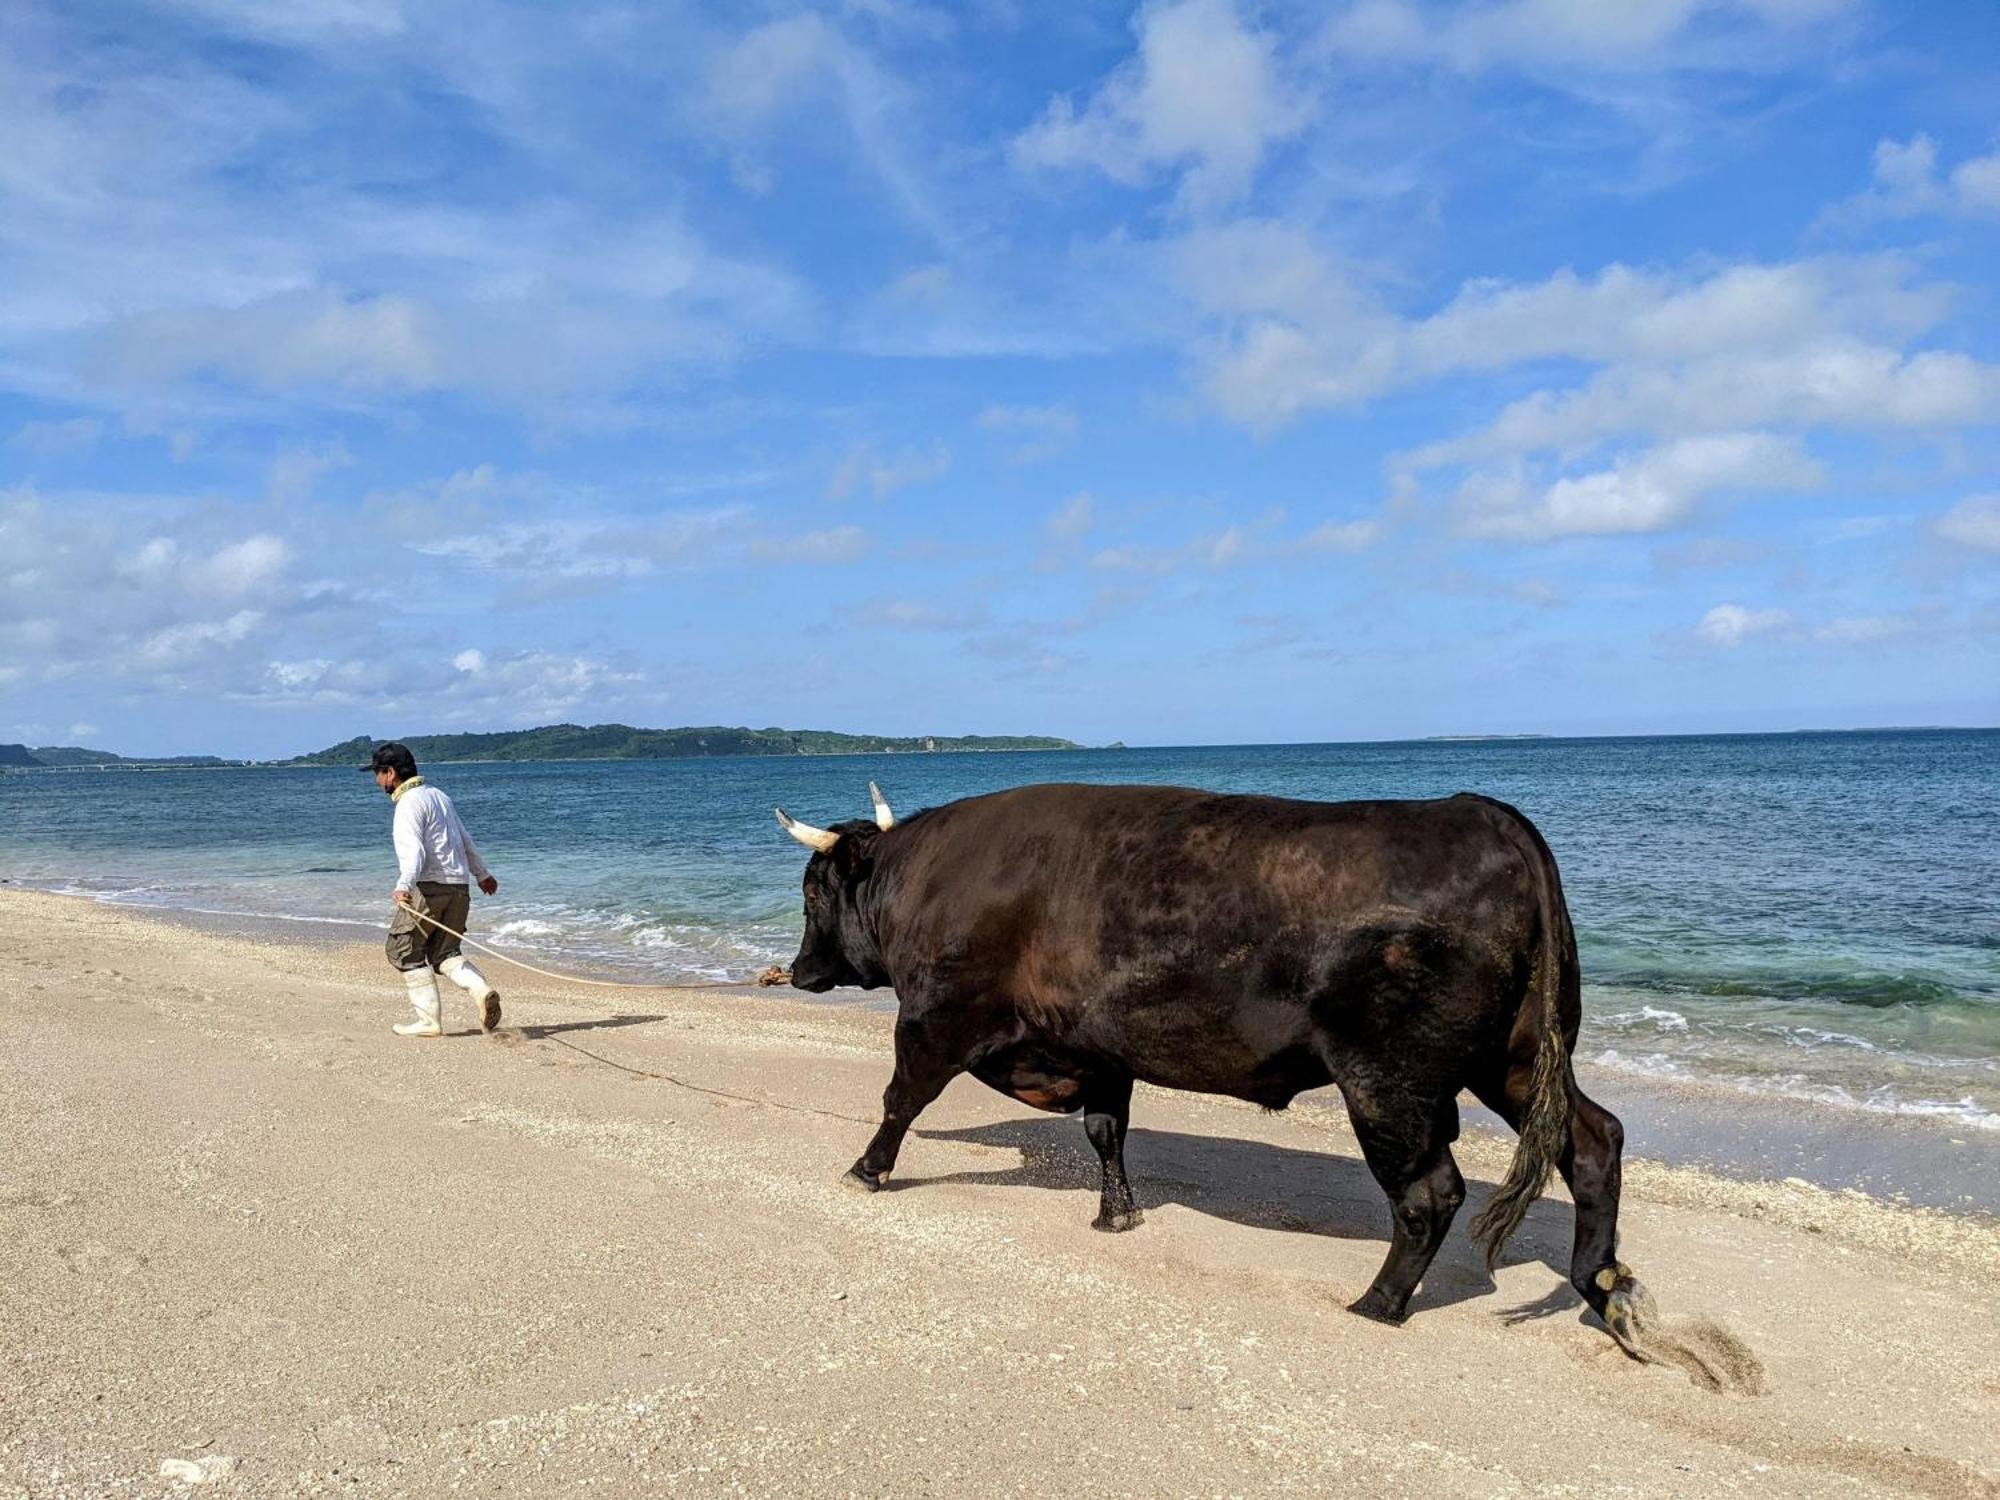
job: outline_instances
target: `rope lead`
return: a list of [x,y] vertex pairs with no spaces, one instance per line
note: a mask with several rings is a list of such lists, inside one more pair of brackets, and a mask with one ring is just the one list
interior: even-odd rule
[[731,989],[754,985],[767,987],[789,983],[789,973],[775,965],[768,967],[749,981],[697,981],[667,985],[651,983],[604,980],[557,973],[509,956],[454,929],[414,906],[405,906],[405,910],[416,919],[457,938],[489,956],[536,974],[565,983],[617,989],[679,989],[686,990]]

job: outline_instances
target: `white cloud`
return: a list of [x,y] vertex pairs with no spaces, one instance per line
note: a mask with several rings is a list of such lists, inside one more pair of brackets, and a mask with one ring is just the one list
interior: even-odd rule
[[[501,564],[505,550],[424,556],[396,546],[379,509],[359,535],[343,517],[316,531],[311,510],[290,518],[286,534],[244,530],[240,517],[213,502],[173,502],[154,497],[68,492],[45,497],[24,489],[0,493],[0,661],[9,665],[8,691],[31,701],[116,701],[126,714],[231,702],[271,711],[320,706],[392,710],[416,723],[522,723],[566,716],[585,703],[599,711],[658,703],[661,693],[644,671],[599,652],[498,646],[425,648],[380,605],[433,604],[458,619],[477,614],[493,592],[457,568],[479,556]],[[655,517],[585,526],[566,561],[576,562],[592,547],[644,556],[656,567],[677,542]],[[322,579],[352,568],[382,593],[366,599]],[[505,479],[491,475],[457,486],[486,496],[507,488]],[[730,558],[748,557],[739,522],[729,524]],[[537,545],[522,539],[519,566],[533,567]],[[545,565],[561,544],[543,542],[538,554]]]
[[1906,355],[1878,345],[1834,339],[1768,354],[1748,352],[1679,365],[1624,364],[1601,372],[1581,386],[1562,391],[1544,390],[1511,403],[1487,427],[1457,439],[1430,445],[1409,457],[1415,469],[1507,454],[1584,449],[1607,437],[1633,432],[1667,436],[1702,433],[1743,424],[1801,430],[1817,428],[1945,430],[2000,418],[2000,369],[1951,350]]
[[831,499],[840,500],[849,498],[865,485],[879,501],[903,489],[937,481],[949,472],[953,455],[948,446],[939,441],[927,449],[906,447],[885,458],[868,445],[858,446],[844,458],[829,481],[827,493]]
[[1075,441],[1079,426],[1075,413],[1064,406],[1020,407],[989,405],[979,413],[978,425],[985,430],[1017,436],[1024,440],[1008,454],[1011,462],[1025,463],[1051,457],[1070,447]]
[[558,652],[532,650],[514,653],[491,663],[488,669],[478,675],[482,689],[478,703],[511,702],[527,706],[523,710],[536,717],[566,710],[607,689],[631,690],[645,683],[644,673],[621,669],[596,658]]
[[344,442],[336,441],[321,445],[287,445],[281,449],[270,465],[268,487],[271,498],[282,504],[293,504],[309,499],[320,477],[351,466],[353,460]]
[[1944,195],[1936,178],[1936,145],[1929,136],[1921,134],[1902,144],[1886,138],[1878,143],[1874,152],[1874,184],[1884,212],[1911,213],[1942,206]]
[[1195,538],[1178,547],[1166,548],[1134,544],[1104,548],[1090,558],[1090,567],[1100,570],[1164,575],[1182,568],[1220,569],[1245,560],[1250,550],[1251,539],[1244,527],[1232,526],[1216,533]]
[[[573,114],[581,77],[602,85],[683,96],[695,54],[637,47],[613,66],[613,31],[667,20],[603,14],[555,38],[505,7],[447,13],[364,2],[263,6],[239,0],[204,0],[202,16],[181,8],[158,46],[109,25],[88,27],[54,6],[0,6],[0,196],[8,229],[0,238],[0,386],[108,409],[149,430],[258,413],[293,395],[344,407],[445,390],[566,428],[633,422],[631,406],[664,407],[672,377],[726,366],[754,339],[795,338],[812,316],[798,278],[776,264],[718,253],[651,193],[604,192],[607,158]],[[497,180],[524,186],[485,193],[422,174],[430,99],[455,100],[444,116],[460,140],[476,138]],[[245,67],[242,48],[196,43],[203,22],[258,44],[318,48],[312,68]],[[388,109],[416,120],[412,154],[379,160],[352,148]],[[636,127],[653,131],[634,153],[655,155],[667,123],[656,109]],[[524,184],[545,179],[563,184],[554,195]]]
[[[624,517],[579,510],[572,520],[494,523],[487,517],[505,501],[548,507],[547,485],[531,476],[507,476],[482,466],[453,476],[442,485],[379,500],[396,532],[406,534],[413,551],[428,557],[445,558],[506,579],[512,587],[510,602],[543,602],[607,591],[671,570],[700,567],[744,556],[745,508],[732,505]],[[572,507],[583,496],[564,496]]]
[[950,609],[923,601],[901,600],[881,600],[869,604],[856,613],[855,618],[860,624],[883,626],[901,630],[956,632],[984,626],[987,618],[984,609]]
[[1327,521],[1297,536],[1280,534],[1286,518],[1283,510],[1272,508],[1252,520],[1195,536],[1175,546],[1127,543],[1101,547],[1088,558],[1088,566],[1096,571],[1161,576],[1188,570],[1215,571],[1238,567],[1279,565],[1314,555],[1357,553],[1377,544],[1386,532],[1380,520]]
[[1070,543],[1080,540],[1093,526],[1096,519],[1094,498],[1089,492],[1079,492],[1068,500],[1050,516],[1046,524],[1049,536],[1057,542]]
[[1977,550],[2000,553],[2000,493],[1969,496],[1959,501],[1935,521],[1933,529],[1938,537],[1948,543]]
[[846,525],[776,538],[761,538],[751,543],[751,556],[768,561],[809,564],[843,564],[857,561],[868,553],[872,544],[870,536],[859,526]]
[[[1565,271],[1531,284],[1475,283],[1428,317],[1400,322],[1357,300],[1344,279],[1296,239],[1262,235],[1258,244],[1287,247],[1276,275],[1258,278],[1272,313],[1238,318],[1212,348],[1208,387],[1224,410],[1256,429],[1272,426],[1314,406],[1343,405],[1448,377],[1562,360],[1597,367],[1574,385],[1539,390],[1513,401],[1485,426],[1396,456],[1390,467],[1399,492],[1414,499],[1428,470],[1456,469],[1458,523],[1472,534],[1521,538],[1655,531],[1685,519],[1709,492],[1735,488],[1804,488],[1819,477],[1796,447],[1805,434],[1830,430],[1944,433],[2000,419],[2000,368],[1954,350],[1898,348],[1932,327],[1949,306],[1945,288],[1912,281],[1909,264],[1895,257],[1825,258],[1772,265],[1738,265],[1691,276],[1613,266],[1588,277]],[[1655,440],[1651,453],[1601,462],[1610,441],[1638,436]]]
[[1245,25],[1230,0],[1169,0],[1141,8],[1133,23],[1138,36],[1137,54],[1114,71],[1080,109],[1067,95],[1053,98],[1040,120],[1013,140],[1015,162],[1029,168],[1094,168],[1122,185],[1135,186],[1159,169],[1184,170],[1179,194],[1185,207],[1206,210],[1236,199],[1248,189],[1270,146],[1296,134],[1307,120],[1304,100],[1283,73],[1276,37]]
[[1708,644],[1732,649],[1753,636],[1787,628],[1792,624],[1792,616],[1786,610],[1774,608],[1754,610],[1730,602],[1711,608],[1695,628],[1696,636]]
[[1308,552],[1358,553],[1376,544],[1383,536],[1383,525],[1377,520],[1359,519],[1344,522],[1328,521],[1302,536],[1293,544],[1298,550]]
[[170,383],[192,375],[214,375],[243,380],[268,390],[304,384],[371,390],[432,388],[440,382],[444,364],[437,316],[429,305],[406,295],[351,297],[337,291],[285,293],[239,307],[164,310],[135,314],[110,325],[103,338],[105,372],[120,383]]
[[50,459],[64,457],[88,451],[98,442],[104,431],[104,424],[96,418],[80,417],[56,421],[31,421],[23,424],[9,441],[37,458]]
[[1614,264],[1586,277],[1566,268],[1534,283],[1471,282],[1433,314],[1399,319],[1294,227],[1245,223],[1185,235],[1169,250],[1169,265],[1210,326],[1195,346],[1206,391],[1223,413],[1253,429],[1273,429],[1312,409],[1344,407],[1455,375],[1497,372],[1540,361],[1567,360],[1604,368],[1601,378],[1576,393],[1543,392],[1511,407],[1508,421],[1596,434],[1667,398],[1672,421],[1698,426],[1719,406],[1732,410],[1731,426],[1749,421],[1735,404],[1747,394],[1776,420],[1898,425],[1957,422],[2000,401],[2000,377],[1992,367],[1947,350],[1905,356],[1897,346],[1939,322],[1950,305],[1946,287],[1913,282],[1911,264],[1896,257],[1828,258],[1675,274]]
[[1880,614],[1836,618],[1816,628],[1812,637],[1819,642],[1838,645],[1870,645],[1908,635],[1917,628],[1917,623],[1910,615],[1894,614]]
[[338,592],[296,576],[294,546],[273,533],[230,534],[235,520],[225,511],[154,502],[135,526],[132,497],[61,494],[46,498],[25,489],[0,494],[0,655],[12,656],[30,682],[88,681],[102,690],[166,691],[214,686],[240,675],[268,649],[269,638],[305,621],[346,619]]
[[262,0],[154,0],[162,9],[198,12],[222,28],[248,37],[285,44],[320,43],[331,45],[351,45],[354,41],[401,35],[409,25],[400,0],[288,0],[284,5],[271,5]]
[[1794,644],[1808,644],[1836,648],[1867,648],[1922,639],[1942,627],[1951,628],[1951,621],[1935,611],[1919,610],[1836,617],[1815,625],[1801,620],[1783,608],[1754,609],[1731,603],[1713,607],[1694,628],[1694,636],[1706,645],[1732,649],[1757,636],[1775,636]]
[[1981,157],[1968,159],[1952,170],[1951,181],[1955,199],[1962,211],[1969,213],[2000,215],[2000,151]]
[[1945,289],[1910,285],[1910,264],[1894,257],[1830,258],[1775,263],[1742,263],[1691,275],[1644,270],[1613,263],[1589,278],[1564,268],[1540,283],[1523,285],[1494,281],[1469,283],[1446,308],[1410,329],[1407,366],[1423,374],[1502,368],[1536,358],[1675,361],[1786,348],[1836,332],[1873,329],[1911,334],[1939,320],[1948,304]]
[[898,79],[824,16],[804,13],[754,27],[710,59],[692,115],[698,127],[729,145],[737,182],[754,193],[769,193],[775,185],[775,172],[760,151],[780,128],[795,124],[819,142],[831,125],[845,130],[859,156],[907,218],[937,241],[948,243],[955,237],[939,208],[938,195],[918,170],[908,143],[924,133],[911,117],[911,103]]
[[226,597],[237,597],[269,590],[292,561],[292,548],[282,539],[272,534],[258,534],[220,548],[211,556],[191,566],[192,579],[202,591]]
[[387,674],[376,656],[268,661],[262,678],[231,689],[226,696],[272,709],[353,708],[416,718],[423,724],[488,727],[539,723],[568,716],[586,704],[601,712],[619,705],[657,704],[666,695],[644,673],[586,655],[542,650],[485,653],[484,668],[472,673],[425,652],[407,652]]
[[1459,529],[1467,535],[1539,542],[1565,536],[1646,533],[1664,530],[1687,519],[1708,496],[1725,491],[1807,487],[1817,481],[1820,469],[1794,442],[1757,432],[1687,438],[1618,459],[1611,467],[1534,486],[1519,471],[1475,474],[1461,486],[1458,498]]
[[1810,41],[1825,22],[1856,10],[1856,0],[1630,0],[1621,4],[1594,0],[1500,0],[1449,8],[1403,0],[1363,0],[1340,11],[1328,25],[1325,42],[1350,62],[1430,64],[1469,74],[1506,66],[1536,72],[1580,69],[1618,72],[1707,65],[1763,68],[1782,42]]
[[190,665],[212,654],[212,648],[240,643],[248,639],[264,622],[263,613],[252,610],[240,610],[225,619],[210,621],[191,621],[170,626],[151,633],[138,643],[137,650],[141,664],[151,670],[169,670]]
[[1973,217],[2000,215],[2000,152],[1965,158],[1947,173],[1940,174],[1937,142],[1922,132],[1903,142],[1885,138],[1875,146],[1871,187],[1829,209],[1820,222],[1852,228],[1885,219],[1898,219],[1926,215],[1955,215]]
[[549,582],[613,584],[646,576],[656,570],[658,559],[620,547],[601,521],[504,524],[490,530],[460,533],[441,528],[437,534],[418,537],[412,548],[423,555],[456,560],[480,571],[497,573],[544,585]]
[[1008,664],[1007,669],[999,673],[1001,680],[1016,680],[1058,676],[1068,671],[1076,662],[1075,655],[1051,647],[1044,638],[1046,627],[1023,625],[969,638],[962,645],[969,654]]
[[180,547],[170,536],[154,536],[129,556],[117,564],[118,572],[142,578],[163,576],[175,567],[180,557]]
[[311,687],[323,681],[336,664],[326,657],[292,661],[272,661],[268,667],[269,675],[280,687],[289,690]]

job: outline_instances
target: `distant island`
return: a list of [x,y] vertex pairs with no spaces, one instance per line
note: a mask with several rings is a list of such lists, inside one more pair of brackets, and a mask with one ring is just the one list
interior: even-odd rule
[[[586,726],[559,724],[521,731],[414,736],[403,739],[419,762],[664,759],[748,756],[1073,750],[1084,748],[1069,740],[1050,736],[900,736],[859,735],[830,731],[716,726],[648,729],[616,724]],[[362,765],[380,740],[361,736],[290,762],[301,765]]]
[[0,746],[0,764],[62,768],[125,766],[132,767],[219,767],[244,764],[221,757],[206,755],[159,757],[125,757],[106,751],[64,746],[38,747],[27,751],[27,761],[5,759],[5,751],[25,749],[20,746]]
[[[420,763],[491,761],[628,760],[875,753],[948,753],[1072,750],[1087,748],[1054,736],[888,736],[851,734],[833,731],[712,726],[650,729],[617,724],[586,726],[559,724],[518,731],[407,736],[403,739]],[[270,761],[233,760],[212,756],[126,757],[107,751],[64,746],[0,745],[0,768],[80,770],[89,769],[162,769],[259,766],[362,766],[381,739],[362,735],[316,752]]]

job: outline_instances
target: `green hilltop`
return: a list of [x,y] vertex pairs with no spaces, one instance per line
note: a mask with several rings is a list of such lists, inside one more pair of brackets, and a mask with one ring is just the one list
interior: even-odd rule
[[[833,731],[711,726],[651,729],[615,724],[588,726],[560,724],[520,731],[410,736],[402,739],[419,762],[702,758],[728,756],[1071,750],[1084,748],[1069,740],[1050,736],[890,736],[847,734]],[[361,736],[288,762],[299,765],[364,765],[378,739]]]

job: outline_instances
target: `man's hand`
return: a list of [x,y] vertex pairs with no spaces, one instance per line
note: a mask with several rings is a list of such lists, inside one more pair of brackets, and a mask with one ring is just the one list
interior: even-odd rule
[[479,889],[486,895],[491,896],[497,893],[499,886],[498,878],[488,875],[478,881]]
[[393,901],[399,905],[408,905],[410,901],[410,893],[407,889],[397,888],[393,893]]

